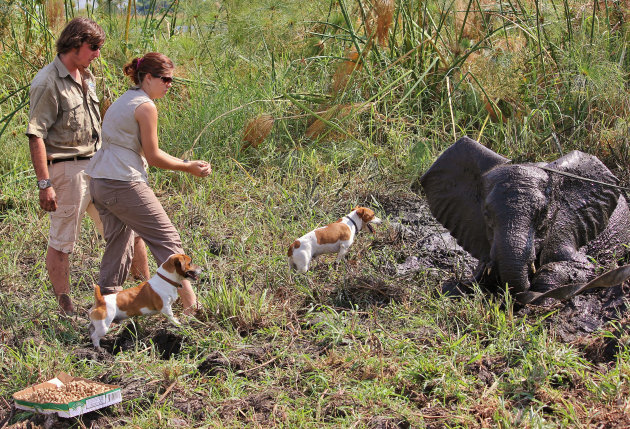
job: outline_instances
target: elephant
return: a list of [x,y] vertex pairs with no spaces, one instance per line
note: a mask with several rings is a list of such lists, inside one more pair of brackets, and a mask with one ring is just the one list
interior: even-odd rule
[[[420,179],[431,213],[453,236],[460,246],[479,261],[474,277],[479,283],[502,288],[507,284],[511,292],[520,303],[528,303],[547,296],[564,299],[589,288],[583,285],[595,276],[596,270],[593,259],[619,257],[625,250],[624,244],[630,242],[630,212],[616,177],[597,157],[578,151],[573,151],[550,163],[530,163],[516,164],[469,138],[462,137],[444,151]],[[630,273],[630,269],[624,269],[622,273]],[[603,282],[599,281],[592,284],[599,286]],[[618,275],[610,277],[620,281]]]

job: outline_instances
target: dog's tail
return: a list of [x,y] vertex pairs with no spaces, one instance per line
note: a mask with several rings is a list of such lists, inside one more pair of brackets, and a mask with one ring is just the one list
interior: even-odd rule
[[102,295],[100,290],[100,286],[96,284],[94,284],[95,307],[104,306],[106,305],[105,301]]
[[94,320],[102,320],[106,318],[106,304],[105,300],[102,295],[100,290],[100,286],[94,283],[94,293],[95,301],[93,306],[88,313],[89,319]]

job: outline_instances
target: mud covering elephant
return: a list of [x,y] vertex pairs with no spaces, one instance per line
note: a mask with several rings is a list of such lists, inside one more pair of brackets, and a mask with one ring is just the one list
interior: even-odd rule
[[[480,261],[474,278],[482,284],[503,288],[507,285],[518,301],[528,303],[542,296],[565,298],[589,288],[584,285],[595,277],[596,269],[591,260],[595,258],[618,258],[624,250],[623,243],[630,243],[630,214],[627,203],[619,188],[598,183],[617,184],[617,179],[599,159],[579,151],[573,151],[551,163],[515,164],[471,139],[464,136],[444,151],[420,179],[431,211],[435,218],[448,229],[462,247]],[[620,271],[617,276],[608,277],[620,282]],[[591,284],[601,286],[602,280]],[[622,273],[630,272],[626,267]]]

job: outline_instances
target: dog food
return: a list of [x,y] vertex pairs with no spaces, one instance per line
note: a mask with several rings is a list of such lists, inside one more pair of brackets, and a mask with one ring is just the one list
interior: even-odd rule
[[112,388],[102,384],[92,383],[82,380],[75,380],[56,388],[51,387],[34,391],[27,395],[18,399],[31,402],[42,403],[67,403],[76,401],[80,399],[100,394],[112,389]]
[[79,377],[75,377],[60,371],[57,376],[47,381],[30,386],[13,394],[16,408],[45,414],[55,413],[64,418],[73,417],[92,411],[115,404],[122,401],[122,394],[119,386],[106,384]]

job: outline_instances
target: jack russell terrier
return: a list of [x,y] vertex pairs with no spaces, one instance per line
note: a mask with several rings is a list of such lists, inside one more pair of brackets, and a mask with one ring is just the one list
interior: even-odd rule
[[288,253],[289,266],[301,273],[307,272],[312,259],[321,254],[330,253],[338,253],[336,263],[341,261],[351,246],[357,233],[365,227],[372,231],[370,224],[379,224],[383,221],[374,215],[376,214],[371,210],[364,207],[356,207],[352,212],[335,222],[323,227],[318,228],[308,233],[296,240],[289,246]]
[[98,284],[94,287],[95,303],[89,312],[91,337],[96,348],[100,348],[100,339],[106,335],[112,322],[122,320],[133,316],[163,313],[173,324],[180,325],[179,321],[173,314],[172,305],[178,297],[178,288],[182,288],[181,281],[186,278],[196,279],[201,270],[198,266],[192,264],[189,256],[181,254],[173,254],[160,266],[153,277],[137,286],[119,292],[102,296]]

